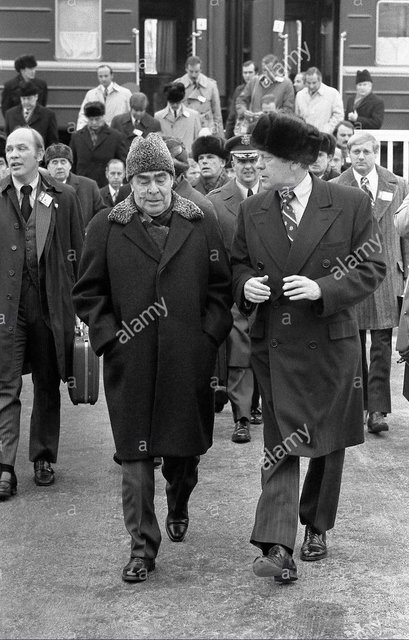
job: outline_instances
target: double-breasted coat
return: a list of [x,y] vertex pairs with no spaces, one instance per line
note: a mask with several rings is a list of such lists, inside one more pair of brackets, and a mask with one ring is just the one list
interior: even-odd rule
[[89,326],[91,344],[98,355],[104,354],[104,380],[107,403],[118,457],[123,460],[138,459],[148,456],[188,456],[204,454],[211,445],[214,417],[214,394],[212,385],[217,349],[231,329],[231,270],[214,215],[204,215],[195,204],[173,193],[173,210],[169,232],[163,254],[148,234],[136,209],[132,193],[109,212],[101,212],[89,224],[80,270],[80,278],[74,290],[74,301],[78,314]]
[[[409,258],[409,242],[399,237],[394,224],[394,214],[403,201],[409,190],[407,182],[402,178],[382,167],[376,166],[378,177],[378,189],[373,210],[373,216],[378,222],[383,239],[384,255],[387,268],[386,277],[378,288],[356,307],[359,329],[384,329],[396,327],[399,322],[399,310],[398,296],[402,296],[404,285],[404,275],[407,269]],[[354,176],[352,168],[350,168],[333,181],[341,185],[359,188]]]
[[99,188],[103,187],[108,182],[105,173],[107,162],[114,158],[126,162],[127,146],[124,137],[120,132],[105,125],[98,133],[98,139],[96,145],[94,146],[87,126],[73,133],[71,139],[70,144],[73,154],[73,162],[72,169],[74,173],[90,178],[96,181]]
[[[232,249],[233,289],[236,303],[245,314],[254,310],[244,306],[243,286],[250,277],[267,275],[271,293],[269,300],[258,305],[255,319],[250,332],[252,343],[252,361],[262,393],[266,389],[272,398],[274,413],[283,442],[307,426],[309,437],[295,447],[293,455],[316,457],[363,442],[361,348],[354,306],[380,285],[386,270],[382,255],[382,245],[375,242],[379,229],[372,215],[369,197],[361,191],[343,187],[312,177],[313,185],[310,197],[291,248],[282,221],[278,193],[271,191],[263,192],[244,201],[240,206],[237,230]],[[297,274],[318,282],[323,297],[316,301],[305,300],[291,301],[282,294],[283,277]],[[271,451],[277,443],[270,438],[275,428],[265,420],[264,429],[265,446]],[[349,258],[356,250],[361,257],[354,268],[341,269],[340,263],[351,264]],[[363,246],[374,248],[366,255],[360,250]]]
[[12,131],[18,127],[22,127],[29,126],[40,133],[44,140],[45,149],[52,144],[58,143],[59,139],[57,122],[55,113],[50,109],[37,104],[34,109],[28,121],[25,121],[21,104],[8,110],[5,116],[5,129],[6,135],[9,135]]
[[[71,291],[78,274],[78,266],[81,253],[84,232],[80,205],[73,189],[42,175],[42,189],[52,200],[46,198],[41,202],[37,200],[36,223],[36,238],[40,287],[44,318],[51,328],[54,337],[59,371],[62,380],[66,381],[71,374],[72,347],[74,334],[75,320]],[[13,376],[15,330],[18,314],[26,240],[24,220],[20,212],[16,193],[10,177],[6,177],[0,184],[0,308],[5,320],[0,323],[0,381],[9,381]]]
[[[26,82],[20,73],[4,83],[1,100],[1,108],[4,117],[8,109],[21,104],[20,100],[22,88],[26,85]],[[39,104],[45,107],[47,103],[48,90],[47,83],[43,80],[37,77],[29,81],[35,84],[38,89],[38,104]]]

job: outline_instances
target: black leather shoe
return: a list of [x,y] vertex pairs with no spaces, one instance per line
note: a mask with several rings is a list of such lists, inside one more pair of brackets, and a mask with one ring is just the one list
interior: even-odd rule
[[304,541],[301,548],[300,557],[302,561],[317,561],[327,557],[326,533],[321,534],[316,532],[311,526],[307,525],[306,527]]
[[10,478],[5,479],[4,472],[0,476],[0,500],[6,500],[17,493],[17,478],[14,472],[12,473]]
[[271,546],[267,554],[267,555],[260,556],[253,561],[253,571],[257,577],[274,577],[275,581],[285,584],[285,583],[289,583],[298,579],[297,570],[295,563],[292,557],[285,548],[278,544]]
[[385,414],[378,411],[369,413],[367,424],[369,433],[378,433],[384,431],[388,431],[389,427],[385,419]]
[[250,424],[247,418],[242,418],[236,422],[233,433],[231,438],[232,442],[237,443],[246,443],[251,441],[250,428]]
[[129,582],[141,582],[146,581],[149,572],[153,571],[155,568],[155,560],[151,559],[136,557],[131,557],[129,562],[124,568],[122,572],[122,580]]
[[255,425],[259,425],[263,423],[262,412],[260,408],[256,408],[251,410],[251,416],[250,423]]
[[54,472],[49,462],[45,460],[37,460],[34,464],[34,478],[36,485],[41,486],[48,486],[54,483],[55,479]]
[[165,524],[166,531],[171,541],[176,542],[182,542],[186,535],[188,527],[189,522],[189,518],[172,519],[168,516],[167,516]]

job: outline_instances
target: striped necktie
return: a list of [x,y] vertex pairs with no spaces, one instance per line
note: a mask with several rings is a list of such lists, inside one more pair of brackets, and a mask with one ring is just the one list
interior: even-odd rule
[[294,196],[295,195],[293,191],[286,189],[278,192],[281,200],[281,212],[287,235],[291,243],[292,243],[295,237],[298,227],[296,219],[295,213],[290,203]]
[[361,177],[361,182],[360,180],[362,190],[369,195],[371,202],[372,207],[376,206],[375,205],[375,201],[372,193],[369,187],[369,182],[368,178],[364,176],[365,177]]

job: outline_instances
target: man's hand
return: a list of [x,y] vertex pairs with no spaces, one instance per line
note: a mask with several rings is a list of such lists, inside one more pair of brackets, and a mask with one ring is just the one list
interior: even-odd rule
[[263,302],[269,299],[271,293],[269,285],[264,284],[268,279],[268,275],[261,277],[253,277],[247,280],[244,286],[244,295],[247,300],[255,304]]
[[352,122],[356,122],[358,117],[358,115],[357,111],[353,111],[348,114],[348,120]]
[[404,361],[405,363],[409,364],[409,348],[402,352],[399,352],[401,357],[401,358],[400,362]]
[[284,283],[283,287],[284,295],[288,297],[291,300],[300,300],[304,299],[313,300],[317,300],[322,297],[322,293],[318,284],[314,281],[306,277],[297,275],[294,275],[283,278]]

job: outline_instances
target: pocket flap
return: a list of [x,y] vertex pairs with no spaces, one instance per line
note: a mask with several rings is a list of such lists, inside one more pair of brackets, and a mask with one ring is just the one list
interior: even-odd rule
[[352,320],[347,320],[347,321],[332,323],[328,325],[329,335],[330,339],[340,339],[350,337],[358,334],[358,326],[356,322]]

